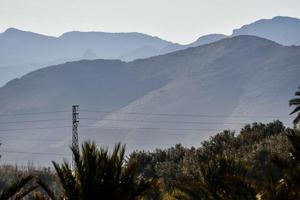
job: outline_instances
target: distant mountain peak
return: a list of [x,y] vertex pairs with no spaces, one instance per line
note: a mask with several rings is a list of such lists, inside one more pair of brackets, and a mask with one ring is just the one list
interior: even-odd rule
[[77,36],[75,35],[88,34],[98,33],[100,34],[104,32],[88,31],[85,32],[81,31],[69,31],[67,32],[66,32],[60,35],[59,38],[60,38],[71,36],[75,36],[73,35]]
[[13,27],[11,27],[7,29],[2,33],[4,34],[8,34],[18,32],[25,32],[23,31]]
[[66,32],[59,36],[60,38],[65,37],[72,36],[89,35],[110,35],[108,36],[117,35],[121,36],[124,35],[130,35],[135,37],[138,36],[154,38],[161,40],[163,40],[162,39],[156,36],[149,35],[144,33],[136,32],[113,32],[95,31],[68,31],[70,32]]
[[272,20],[300,20],[299,18],[286,16],[276,16],[271,19]]
[[7,29],[1,34],[0,35],[11,37],[18,38],[18,37],[22,38],[23,36],[28,37],[28,36],[33,38],[34,39],[33,37],[39,38],[43,37],[41,38],[56,38],[52,36],[49,36],[33,32],[29,31],[26,31],[12,27]]
[[268,39],[276,42],[283,45],[300,45],[300,19],[295,18],[291,17],[281,16],[277,16],[270,19],[262,19],[249,24],[245,25],[238,29],[234,29],[232,35],[232,36],[243,35],[255,35],[259,37],[267,38]]

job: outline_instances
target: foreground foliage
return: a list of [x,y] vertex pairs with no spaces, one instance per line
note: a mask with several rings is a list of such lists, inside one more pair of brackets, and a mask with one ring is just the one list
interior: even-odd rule
[[[73,172],[67,162],[61,165],[53,162],[56,171],[64,191],[63,195],[66,199],[75,200],[88,200],[96,198],[99,199],[124,200],[132,200],[143,195],[143,194],[152,189],[155,184],[151,179],[146,180],[137,173],[137,161],[125,162],[125,146],[121,146],[121,144],[117,144],[111,154],[109,154],[108,150],[103,148],[98,149],[94,143],[86,142],[82,146],[82,153],[73,148],[72,150],[75,161],[75,168]],[[50,192],[49,196],[53,196]]]
[[179,199],[183,200],[206,199],[210,200],[253,199],[261,199],[265,200],[272,199],[300,199],[300,130],[285,128],[279,120],[267,124],[257,123],[246,125],[238,135],[230,131],[222,131],[203,143],[199,148],[185,148],[179,144],[166,150],[158,149],[152,152],[134,152],[125,160],[125,147],[118,143],[111,153],[105,148],[99,148],[92,142],[83,143],[81,151],[72,148],[75,160],[75,168],[71,169],[68,163],[59,164],[53,161],[55,172],[48,169],[40,170],[30,170],[26,171],[9,168],[2,166],[0,170],[0,189],[5,188],[0,199],[22,199],[26,194],[26,199],[49,200],[68,199],[73,200],[96,199],[115,199],[172,200]]
[[14,199],[16,200],[21,199],[31,192],[37,188],[37,186],[33,186],[25,188],[25,187],[33,178],[33,176],[32,175],[28,175],[28,176],[20,178],[10,185],[5,187],[5,186],[2,185],[1,187],[2,191],[0,191],[0,200],[5,200]]

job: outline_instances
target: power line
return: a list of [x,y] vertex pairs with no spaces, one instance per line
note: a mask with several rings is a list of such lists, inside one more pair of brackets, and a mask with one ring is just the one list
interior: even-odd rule
[[[205,128],[207,129],[199,128],[174,128],[154,127],[131,127],[127,128],[127,127],[114,126],[110,126],[108,127],[97,127],[95,128],[103,129],[107,129],[112,130],[110,129],[123,130],[155,130],[176,131],[193,131],[197,132],[206,131],[221,131],[227,128],[219,129],[213,129]],[[231,122],[233,123],[225,122],[224,123],[218,122],[206,122],[186,121],[165,121],[167,120],[160,121],[140,120],[136,120],[116,119],[102,119],[105,120],[117,121],[132,122],[140,122],[161,123],[176,123],[197,124],[237,124],[241,125],[247,123],[237,123]],[[55,127],[44,127],[28,128],[8,129],[0,129],[0,132],[18,131],[29,130],[40,130],[53,129],[66,128],[70,128],[70,126],[57,126]],[[22,122],[31,122],[48,121],[46,120],[34,120],[30,121],[19,121]],[[82,118],[80,119],[89,120],[97,120],[99,119],[89,118]],[[55,119],[52,121],[63,120],[68,120],[66,119]],[[85,125],[81,126],[82,127],[89,127],[91,126]],[[16,122],[6,122],[9,123],[18,123]],[[90,127],[93,128],[95,127]]]
[[1,152],[6,153],[22,154],[26,154],[37,155],[47,155],[62,156],[70,156],[70,154],[53,153],[48,153],[44,152],[46,153],[39,152],[35,152],[21,151],[15,151],[5,150],[1,150]]
[[[199,114],[191,114],[169,113],[157,113],[135,112],[131,112],[95,110],[81,110],[81,112],[92,113],[112,113],[128,115],[157,116],[180,117],[192,117],[215,118],[245,118],[243,119],[252,118],[288,118],[285,116],[252,116],[240,115],[233,116],[221,115]],[[222,131],[221,129],[197,128],[180,128],[158,127],[125,127],[117,126],[95,127],[91,127],[85,124],[82,128],[86,127],[102,129],[115,130],[155,130],[151,134],[156,133],[162,133],[159,131],[167,131],[166,135],[167,134],[176,134],[181,135],[196,134],[193,132],[212,131]],[[224,124],[232,125],[236,124],[241,125],[248,123],[236,122],[210,122],[192,121],[186,120],[182,121],[174,120],[162,120],[118,119],[112,119],[108,118],[104,119],[90,118],[80,118],[83,120],[107,121],[128,122],[139,122],[167,124],[167,123],[184,124]],[[78,134],[77,130],[78,124],[78,106],[73,106],[72,119],[73,130],[72,135],[72,146],[79,149],[78,140]],[[68,157],[71,155],[67,154],[57,153],[42,152],[20,151],[1,150],[1,152],[6,153],[22,154],[39,155],[48,155]],[[71,126],[54,126],[50,127],[40,127],[24,128],[4,129],[0,129],[0,132],[8,132],[30,130],[45,130],[50,129],[71,128]],[[10,124],[33,123],[43,122],[58,121],[65,121],[71,119],[61,118],[59,119],[46,119],[28,120],[12,121],[0,122],[0,124]],[[0,116],[16,116],[39,115],[43,115],[63,113],[70,113],[70,111],[58,110],[60,111],[41,112],[19,113],[1,114]],[[165,146],[174,144],[143,143],[137,142],[125,142],[129,145]],[[32,139],[26,138],[21,140],[24,141],[52,142],[59,142],[63,140],[43,139],[36,138]],[[104,141],[94,140],[96,143],[113,144]],[[175,133],[169,131],[193,131],[184,133],[183,132]],[[4,141],[16,141],[18,140],[12,139],[4,139]],[[149,134],[148,132],[140,132],[139,134],[145,133]],[[1,134],[12,134],[10,133],[0,133]],[[65,140],[69,142],[69,140]]]
[[110,126],[108,127],[96,127],[99,129],[108,129],[123,130],[121,129],[126,130],[159,130],[176,131],[223,131],[220,129],[197,129],[181,128],[168,128],[152,127],[134,127],[130,128],[124,127],[116,127]]
[[94,113],[110,113],[119,114],[138,115],[142,115],[165,116],[172,116],[191,117],[199,117],[218,118],[290,118],[292,117],[282,116],[277,116],[273,115],[265,116],[254,115],[250,116],[244,115],[237,115],[233,116],[227,115],[220,115],[202,114],[188,114],[170,113],[155,113],[137,112],[130,112],[114,111],[96,110],[88,110],[82,109],[81,112]]
[[[142,127],[140,128],[134,128],[132,129],[145,130],[161,130],[176,131],[215,131],[219,129],[196,129],[180,128],[181,129],[177,128],[165,128],[149,127]],[[116,129],[120,128],[123,129],[126,127],[105,127],[108,128],[118,128]]]
[[[168,134],[182,135],[186,135],[191,134],[193,133],[175,133],[169,132],[170,131],[192,131],[196,132],[207,131],[215,131],[219,132],[223,130],[219,129],[176,129],[158,128],[154,128],[146,127],[144,128],[132,128],[132,130],[154,130],[169,131]],[[101,127],[102,129],[113,130],[125,130],[129,131],[130,129],[122,127]],[[10,133],[0,133],[0,135],[3,135],[8,134],[10,135],[15,134],[20,135],[24,135],[27,133],[19,132],[12,132],[14,133],[8,132]],[[18,130],[33,130],[42,129],[67,128],[65,127],[52,127],[50,128],[45,128],[27,129],[17,129]],[[145,132],[143,132],[139,132],[139,134],[150,134]],[[4,130],[7,131],[16,131],[16,129],[15,129],[11,130]],[[151,134],[161,133],[162,132],[153,132]],[[38,134],[42,134],[39,132],[34,132],[34,133]],[[105,133],[106,132],[101,132],[101,134]],[[68,128],[70,128],[69,126]]]
[[109,121],[126,122],[139,122],[156,123],[174,123],[179,124],[177,123],[186,124],[230,124],[243,125],[249,123],[247,122],[214,122],[210,122],[192,121],[181,121],[157,120],[142,120],[124,119],[107,119],[87,118],[79,118],[82,120],[103,121]]
[[[4,139],[0,139],[1,142],[10,141],[21,142],[26,141],[30,142],[34,141],[43,142],[60,142],[63,140],[59,140],[43,139],[29,139],[23,138],[25,139],[18,139],[6,138]],[[127,145],[151,145],[155,146],[155,145],[159,146],[170,145],[174,145],[178,143],[150,143],[134,142],[118,141]],[[101,140],[96,140],[92,138],[84,138],[85,142],[86,141],[90,140],[103,145],[110,144],[115,144],[118,142],[112,142]],[[65,141],[71,142],[71,140],[67,140]]]
[[[184,114],[176,113],[158,113],[138,112],[127,112],[117,111],[109,110],[111,111],[105,110],[84,110],[84,109],[80,111],[82,112],[89,113],[113,113],[118,114],[137,115],[143,115],[162,116],[170,116],[189,117],[199,117],[218,118],[288,118],[292,118],[293,117],[285,116],[280,116],[270,115],[266,116],[256,115],[236,115],[232,116],[224,115],[202,114],[192,114],[188,113]],[[16,113],[0,114],[0,116],[14,116],[33,115],[56,114],[59,113],[70,113],[70,111],[62,110],[59,110],[55,111],[35,112]],[[67,119],[62,119],[65,120]]]
[[[98,118],[80,118],[81,120],[94,121],[107,121],[126,122],[134,122],[153,123],[160,123],[160,124],[164,123],[169,124],[167,123],[184,124],[208,124],[233,125],[241,125],[250,124],[253,122],[215,122],[195,121],[183,121],[163,120],[149,120],[129,119],[116,119],[102,118],[104,119]],[[60,119],[47,119],[35,120],[15,121],[5,121],[1,122],[0,120],[0,124],[10,124],[29,123],[47,122],[56,121],[67,121],[71,119],[62,118]]]
[[[166,123],[185,124],[219,124],[223,125],[227,124],[232,125],[238,125],[251,124],[251,122],[213,122],[193,121],[183,121],[163,120],[149,120],[129,119],[116,119],[102,118],[104,119],[98,118],[80,118],[81,120],[96,121],[108,121],[127,122],[138,122],[157,123]],[[60,119],[47,119],[35,120],[15,121],[5,121],[1,122],[0,120],[0,124],[9,124],[28,123],[44,122],[59,121],[67,121],[71,119],[62,118]]]
[[[46,142],[61,142],[62,140],[45,139],[31,138],[30,139],[28,138],[17,139],[11,138],[7,138],[1,139],[0,137],[0,141],[13,141],[20,142],[27,141],[31,142],[31,141]],[[69,141],[71,140],[66,140]]]
[[[27,128],[11,129],[0,129],[0,132],[5,132],[14,131],[30,130],[38,130],[53,129],[68,128],[72,127],[70,126],[58,126],[56,127],[41,127],[31,128]],[[1,134],[3,133],[0,133]]]
[[[140,127],[142,128],[135,127],[131,128],[123,127],[115,127],[109,126],[111,127],[98,127],[98,129],[117,130],[152,130],[171,131],[192,131],[196,132],[207,131],[221,131],[225,129],[191,129],[185,128],[187,129],[179,128],[168,128],[150,127]],[[12,133],[10,131],[14,131],[33,130],[41,130],[54,129],[67,128],[71,128],[71,126],[60,126],[56,127],[45,127],[29,128],[11,129],[0,130],[0,132],[10,132],[10,133],[0,133],[0,135],[9,134],[28,134],[26,133],[20,132],[22,133]],[[92,128],[89,126],[82,126],[80,127],[87,128]],[[179,134],[185,135],[190,133],[177,133],[178,134],[181,135]],[[162,133],[160,132],[153,132],[154,134],[157,133]],[[33,132],[35,133],[42,134],[39,132]],[[140,134],[143,134],[143,132],[140,132]],[[176,134],[176,133],[170,133],[172,134]]]
[[47,112],[36,112],[20,113],[12,113],[4,114],[0,114],[0,116],[16,116],[31,115],[39,115],[50,114],[65,113],[70,113],[70,111],[51,111]]
[[1,122],[0,120],[0,124],[11,124],[26,123],[31,123],[42,122],[57,121],[66,121],[71,119],[46,119],[44,120],[36,120],[20,121],[9,121]]

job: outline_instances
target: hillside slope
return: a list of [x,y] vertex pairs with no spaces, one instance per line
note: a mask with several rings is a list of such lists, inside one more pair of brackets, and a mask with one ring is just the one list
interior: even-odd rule
[[[72,104],[80,104],[80,139],[94,139],[100,144],[111,145],[117,141],[127,141],[129,150],[138,149],[152,149],[156,147],[165,147],[180,142],[187,146],[196,145],[214,133],[225,128],[237,129],[247,122],[260,121],[271,121],[276,118],[290,124],[288,101],[293,95],[294,90],[300,85],[299,77],[300,73],[300,47],[285,47],[268,40],[252,36],[240,36],[221,40],[217,42],[146,59],[142,59],[127,63],[115,60],[97,60],[91,61],[85,60],[53,66],[30,73],[23,77],[10,82],[4,87],[0,89],[0,115],[3,121],[25,121],[47,120],[37,123],[1,124],[1,137],[4,150],[31,151],[59,153],[68,153],[68,146],[70,142],[70,108]],[[22,156],[11,153],[3,154],[3,160],[17,159],[32,160],[44,163],[54,156],[47,156],[31,155]],[[54,112],[43,115],[16,115],[12,113],[48,112]],[[37,129],[41,127],[60,127],[69,126],[64,128],[54,129]],[[63,119],[56,122],[47,119]],[[13,131],[4,131],[8,129],[21,129]],[[17,147],[15,140],[20,140]],[[60,113],[55,111],[65,111]],[[22,130],[36,128],[32,130]]]

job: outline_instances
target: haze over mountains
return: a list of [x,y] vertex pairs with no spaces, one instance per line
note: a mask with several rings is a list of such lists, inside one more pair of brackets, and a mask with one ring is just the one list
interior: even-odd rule
[[220,34],[214,34],[203,36],[191,44],[183,45],[178,44],[144,34],[138,33],[116,33],[94,32],[80,32],[76,31],[66,33],[58,37],[47,36],[43,35],[11,28],[0,34],[0,86],[5,84],[9,80],[19,77],[33,70],[55,64],[82,59],[120,59],[124,61],[131,61],[137,59],[160,55],[175,51],[206,44],[217,41],[224,38],[239,35],[253,35],[269,39],[284,45],[300,45],[299,33],[300,27],[300,20],[295,18],[285,17],[274,17],[273,19],[265,20],[261,20],[244,26],[239,29],[234,30],[232,35],[228,36]]
[[[289,47],[280,45],[272,41],[252,36],[238,36],[224,39],[213,43],[186,49],[159,56],[128,62],[124,62],[116,60],[85,60],[52,66],[29,73],[21,78],[10,82],[0,89],[0,114],[5,120],[26,121],[46,120],[35,124],[19,123],[17,127],[13,124],[2,124],[1,138],[3,142],[3,160],[33,160],[44,164],[52,159],[58,160],[53,153],[59,155],[68,153],[71,131],[69,127],[64,128],[40,130],[41,127],[58,127],[70,125],[70,105],[75,104],[80,104],[80,139],[94,139],[100,144],[111,145],[117,141],[126,141],[129,150],[138,149],[152,149],[156,147],[165,147],[180,142],[187,146],[197,145],[204,139],[225,128],[237,129],[247,122],[260,121],[269,121],[275,119],[280,119],[285,122],[290,123],[288,101],[292,97],[295,90],[300,84],[299,78],[300,72],[300,47],[293,46]],[[19,152],[47,152],[50,156],[30,155],[24,155],[8,153],[12,149]],[[17,116],[9,113],[47,112],[54,112],[46,114]],[[20,129],[13,131],[8,129]]]

